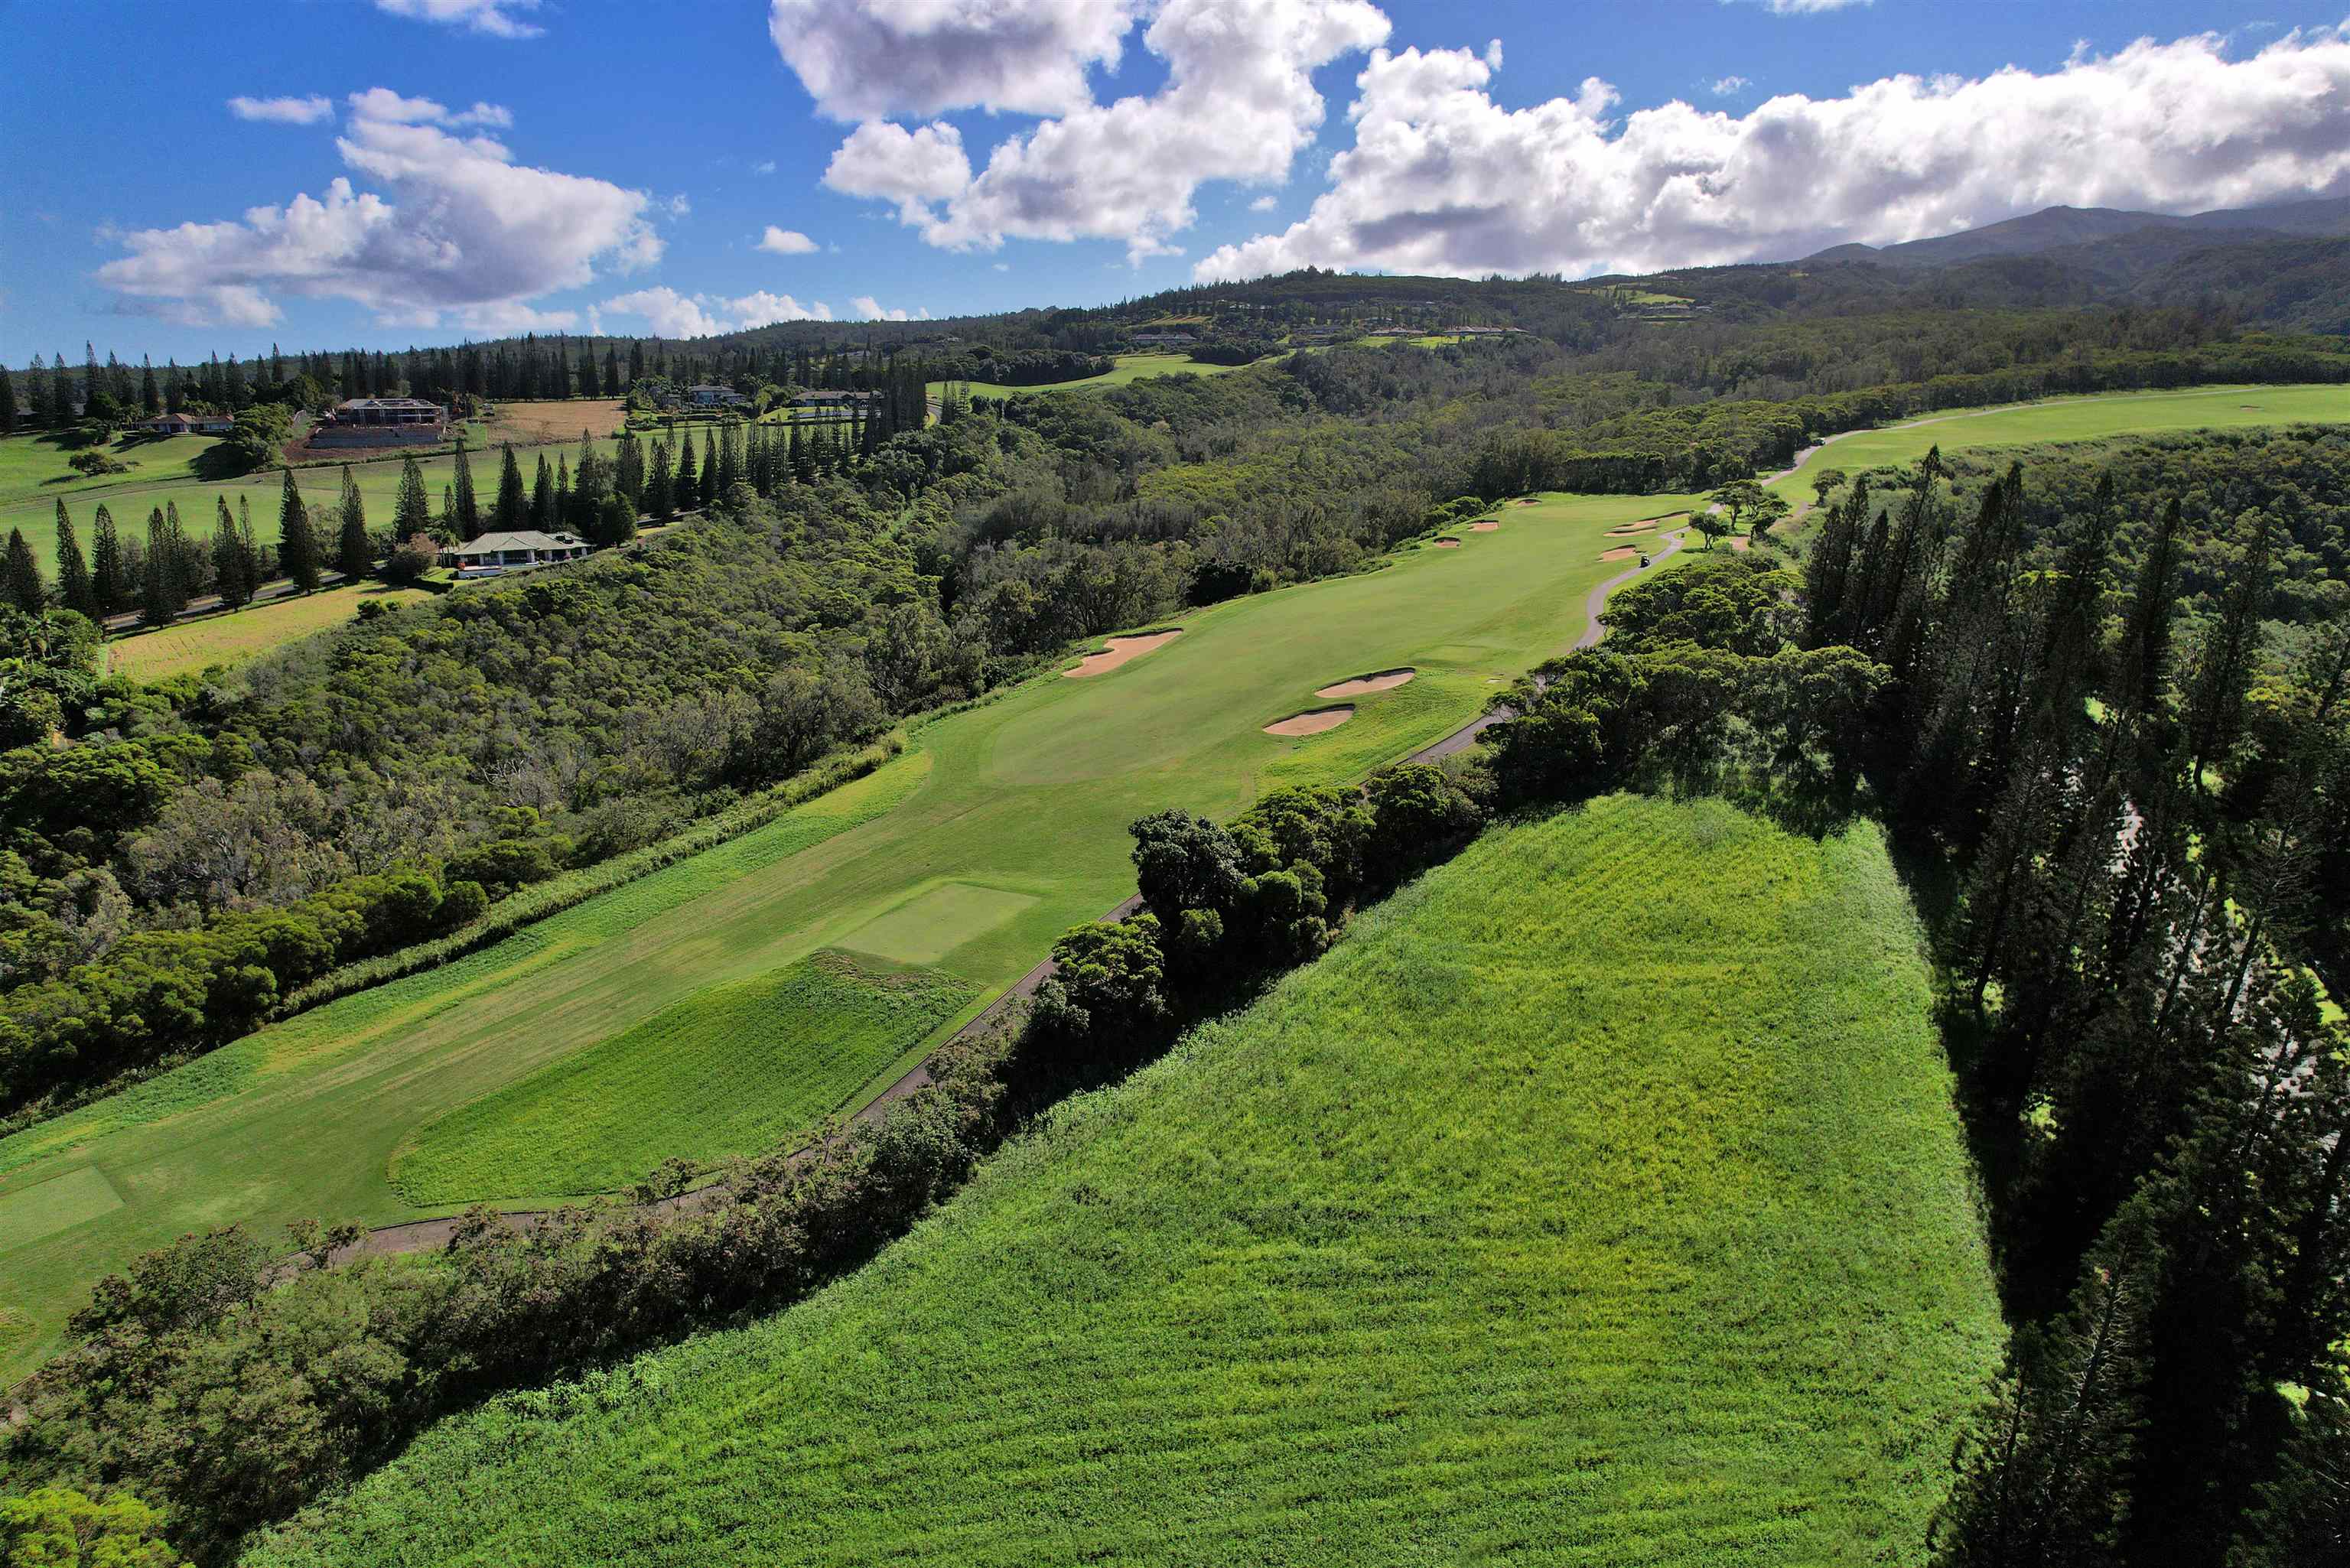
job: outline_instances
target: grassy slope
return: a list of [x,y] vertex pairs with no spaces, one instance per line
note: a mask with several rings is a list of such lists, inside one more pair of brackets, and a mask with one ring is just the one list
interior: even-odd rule
[[962,1010],[979,988],[972,981],[926,970],[878,966],[838,953],[822,953],[764,975],[697,993],[631,1028],[549,1065],[435,1122],[392,1161],[392,1183],[411,1201],[430,1207],[528,1193],[592,1194],[627,1186],[674,1157],[703,1162],[759,1151],[837,1109],[844,1087],[862,1084]]
[[1066,1108],[879,1262],[797,1310],[650,1356],[597,1391],[526,1396],[446,1423],[346,1501],[248,1557],[251,1564],[1156,1562],[1812,1564],[1921,1562],[1924,1519],[1945,1484],[1948,1430],[1996,1359],[2000,1328],[1915,923],[1874,829],[1814,845],[1721,806],[1622,799],[1495,834],[1372,917],[1333,954],[1128,1085]]
[[351,621],[361,603],[373,600],[392,607],[421,602],[432,597],[427,590],[376,585],[328,588],[309,596],[178,623],[161,630],[138,632],[111,639],[106,646],[107,672],[149,681],[183,673],[198,673],[214,665],[234,666],[294,639]]
[[[1177,374],[1219,375],[1242,367],[1196,362],[1179,353],[1116,355],[1117,369],[1102,375],[1050,384],[1015,386],[973,381],[951,383],[972,396],[999,398],[1030,395],[1048,391],[1074,390],[1128,385],[1140,379]],[[931,396],[940,396],[950,383],[931,382],[927,389]]]
[[[1019,976],[1070,923],[1097,917],[1133,890],[1127,824],[1169,805],[1224,815],[1276,784],[1347,779],[1435,739],[1474,714],[1503,680],[1575,642],[1587,590],[1620,567],[1598,560],[1607,526],[1689,504],[1688,498],[1609,496],[1512,508],[1500,532],[1470,535],[1461,550],[1412,550],[1382,571],[1228,602],[1188,617],[1184,636],[1109,675],[1076,680],[1047,676],[921,732],[913,756],[782,820],[800,823],[888,791],[913,791],[893,809],[795,854],[747,865],[747,849],[793,829],[775,826],[573,909],[461,963],[353,996],[243,1041],[120,1097],[0,1142],[0,1223],[29,1186],[80,1166],[98,1165],[123,1193],[121,1208],[0,1252],[9,1303],[37,1319],[39,1335],[0,1361],[0,1378],[22,1371],[97,1276],[197,1225],[323,1215],[382,1223],[416,1216],[386,1179],[388,1160],[413,1130],[555,1060],[629,1028],[698,991],[765,973],[822,948],[918,940],[937,890],[967,886],[1018,896],[925,962],[994,991]],[[1290,742],[1261,734],[1260,725],[1318,703],[1314,689],[1357,673],[1409,664],[1423,671],[1410,685],[1359,700],[1355,720],[1321,736]],[[858,1098],[886,1085],[889,1072],[837,1085],[837,1098]],[[698,897],[672,904],[662,892],[698,877]]]
[[1794,472],[1770,487],[1794,500],[1809,501],[1811,475],[1823,469],[1835,468],[1856,473],[1873,467],[1913,462],[1937,445],[1949,452],[1963,448],[2094,440],[2115,435],[2210,428],[2242,428],[2306,421],[2350,422],[2350,386],[2201,388],[2182,391],[2108,394],[2056,400],[1979,412],[1959,411],[1887,429],[1858,432],[1832,441]]

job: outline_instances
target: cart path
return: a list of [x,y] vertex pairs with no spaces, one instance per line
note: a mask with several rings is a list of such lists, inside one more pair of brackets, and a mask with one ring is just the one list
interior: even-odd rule
[[[329,1256],[339,1263],[359,1257],[411,1253],[443,1248],[464,1222],[462,1214],[399,1223],[374,1229]],[[979,1036],[997,1025],[1055,971],[1049,956],[1014,981],[939,1047]],[[1686,528],[1661,535],[1666,547],[1652,554],[1649,566],[1625,571],[1596,587],[1586,598],[1586,625],[1575,645],[1578,649],[1594,646],[1605,632],[1599,616],[1610,593],[1657,566],[1682,547]],[[1480,715],[1441,740],[1406,757],[1407,763],[1431,763],[1465,749],[1488,727],[1515,715],[1503,705]],[[852,1122],[878,1123],[893,1104],[931,1083],[928,1066],[935,1049],[854,1114]],[[650,1204],[653,1211],[699,1212],[726,1200],[728,1192],[721,1182]],[[538,1227],[553,1210],[500,1210],[496,1220],[509,1230],[526,1232]],[[1104,920],[1120,920],[1142,908],[1139,894],[1107,912]],[[787,1158],[796,1164],[813,1158],[822,1145],[813,1142],[793,1151]]]

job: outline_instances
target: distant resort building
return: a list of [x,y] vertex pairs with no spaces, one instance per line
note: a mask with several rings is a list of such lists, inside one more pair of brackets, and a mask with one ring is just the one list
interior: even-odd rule
[[130,428],[144,431],[166,435],[182,434],[227,434],[234,429],[234,417],[224,414],[191,414],[182,412],[168,414],[139,421]]
[[1170,331],[1136,332],[1128,338],[1135,346],[1148,348],[1191,348],[1197,343],[1196,336],[1189,332]]
[[354,398],[338,403],[309,431],[307,444],[312,447],[431,444],[445,438],[448,411],[442,405],[409,397]]
[[554,534],[532,530],[492,533],[443,552],[442,563],[455,566],[462,580],[499,576],[519,570],[580,558],[589,554],[590,545],[568,532]]
[[752,400],[728,387],[718,385],[702,384],[688,387],[685,400],[690,406],[700,409],[741,407],[749,405]]

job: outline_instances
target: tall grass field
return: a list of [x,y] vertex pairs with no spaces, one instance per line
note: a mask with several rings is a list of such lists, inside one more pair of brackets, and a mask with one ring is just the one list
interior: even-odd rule
[[1946,1486],[1950,1432],[1996,1362],[2001,1328],[1915,919],[1874,828],[1814,843],[1714,804],[1618,797],[1492,834],[1373,913],[1330,955],[1120,1086],[1067,1104],[878,1262],[799,1308],[653,1355],[585,1384],[520,1395],[442,1424],[381,1473],[257,1544],[249,1568],[409,1564],[1245,1563],[1900,1564],[1922,1562],[1926,1521]]

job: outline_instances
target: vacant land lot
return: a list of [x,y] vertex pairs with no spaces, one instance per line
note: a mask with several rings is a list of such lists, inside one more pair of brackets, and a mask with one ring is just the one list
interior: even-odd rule
[[1065,1107],[941,1214],[856,1277],[760,1324],[650,1356],[590,1396],[529,1395],[446,1423],[345,1501],[249,1556],[251,1564],[1177,1562],[1193,1563],[1914,1564],[1947,1474],[1949,1433],[1997,1360],[2001,1331],[1916,924],[1874,829],[1816,844],[1721,806],[1617,798],[1489,837],[1379,910],[1332,954],[1125,1085]]
[[138,632],[107,643],[108,671],[148,682],[180,674],[198,673],[213,666],[234,666],[301,637],[352,620],[361,604],[376,601],[390,608],[432,598],[427,590],[373,586],[338,587],[180,623],[160,630]]
[[[99,1167],[124,1193],[122,1206],[0,1253],[12,1293],[48,1344],[96,1276],[197,1225],[329,1214],[379,1223],[419,1217],[386,1175],[393,1157],[421,1127],[709,990],[759,977],[830,948],[932,967],[993,992],[1026,971],[1069,924],[1098,916],[1134,890],[1127,824],[1170,805],[1225,816],[1277,784],[1348,780],[1436,739],[1475,714],[1501,682],[1576,640],[1589,588],[1618,569],[1597,559],[1606,529],[1691,498],[1560,498],[1511,510],[1501,531],[1469,535],[1459,550],[1411,550],[1378,572],[1235,600],[1190,616],[1184,635],[1110,673],[1073,680],[1050,672],[993,701],[923,728],[907,758],[742,839],[567,911],[461,962],[360,993],[241,1041],[140,1088],[0,1142],[0,1224],[33,1185],[81,1166]],[[1327,734],[1291,740],[1263,735],[1259,726],[1320,703],[1313,692],[1336,680],[1409,665],[1420,672],[1409,685],[1357,699],[1355,719]],[[816,1102],[858,1105],[895,1075],[842,1061]],[[648,1121],[684,1116],[645,1090],[627,1107]],[[557,1194],[509,1190],[518,1203]],[[802,1092],[779,1072],[775,1094]]]
[[510,441],[519,445],[577,440],[583,430],[598,438],[618,436],[625,421],[625,400],[614,398],[503,402],[494,406],[494,411],[484,426],[484,438],[491,443]]

